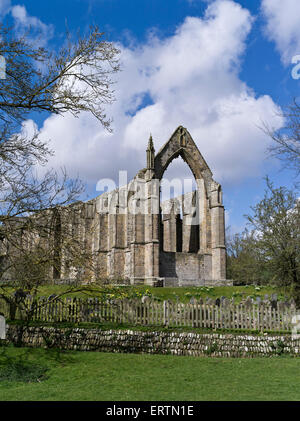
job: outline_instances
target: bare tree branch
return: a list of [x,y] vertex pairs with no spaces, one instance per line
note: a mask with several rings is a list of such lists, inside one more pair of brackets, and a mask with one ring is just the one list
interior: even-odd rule
[[287,107],[286,107],[281,115],[286,121],[285,127],[279,130],[274,130],[265,124],[263,128],[264,131],[273,141],[268,150],[269,155],[279,159],[284,165],[284,167],[289,168],[295,171],[298,177],[300,173],[300,106],[296,99],[294,99],[293,103]]

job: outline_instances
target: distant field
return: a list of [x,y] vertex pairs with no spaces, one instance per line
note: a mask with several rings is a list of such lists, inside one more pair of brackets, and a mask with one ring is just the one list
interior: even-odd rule
[[60,353],[56,350],[9,348],[0,348],[0,376],[2,364],[8,361],[8,357],[15,361],[19,361],[21,355],[25,361],[41,364],[50,368],[47,373],[48,379],[38,382],[26,383],[0,380],[0,401],[31,401],[137,401],[160,400],[221,401],[231,400],[238,401],[262,401],[271,400],[275,401],[300,400],[300,392],[299,359],[284,357],[243,359],[200,357],[186,357],[155,355],[117,354],[93,352],[68,352]]
[[[146,294],[160,300],[178,300],[182,302],[188,302],[192,297],[199,298],[207,298],[205,297],[217,298],[223,296],[229,298],[234,297],[237,303],[243,298],[250,296],[254,298],[258,296],[264,298],[265,294],[271,295],[276,293],[279,300],[289,296],[289,293],[282,288],[267,286],[263,287],[247,286],[241,286],[197,287],[189,287],[159,288],[144,286],[102,287],[95,285],[85,289],[84,291],[78,292],[68,293],[68,296],[89,297],[93,296],[98,297],[105,295],[109,298],[127,298],[140,297]],[[67,291],[69,287],[66,285],[48,285],[39,288],[39,296],[49,296],[52,294],[58,294]]]

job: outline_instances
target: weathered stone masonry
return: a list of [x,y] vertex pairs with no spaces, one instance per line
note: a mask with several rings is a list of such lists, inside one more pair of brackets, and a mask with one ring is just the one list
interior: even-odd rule
[[[186,286],[226,284],[232,284],[226,278],[226,263],[224,211],[221,186],[213,180],[212,173],[188,131],[180,125],[156,155],[151,137],[146,151],[147,167],[141,170],[129,184],[111,192],[103,194],[87,202],[79,202],[73,206],[74,210],[73,219],[68,213],[68,221],[64,220],[63,209],[61,213],[61,224],[66,224],[70,232],[82,240],[82,247],[91,252],[93,263],[93,271],[83,270],[85,280],[101,279],[124,280],[133,284]],[[195,177],[197,191],[160,203],[160,181],[170,163],[180,155],[187,164]],[[68,259],[61,250],[57,258],[60,268],[55,269],[53,276],[58,279],[70,279],[78,275],[78,269]],[[59,245],[59,231],[54,238]]]
[[[96,255],[98,270],[98,277],[128,279],[131,284],[145,283],[153,286],[160,280],[164,280],[164,285],[185,285],[226,284],[226,273],[224,215],[221,186],[213,180],[211,171],[187,130],[180,126],[156,155],[151,136],[147,150],[147,167],[139,172],[129,185],[109,193],[105,193],[82,205],[82,223],[92,220],[97,227],[94,237],[89,242]],[[161,204],[159,202],[159,183],[168,165],[180,155],[190,168],[197,182],[197,191]],[[134,192],[142,187],[145,194],[136,200]],[[189,225],[189,220],[195,213],[197,220],[193,225]],[[133,204],[139,212],[132,214]],[[62,270],[61,277],[68,276]]]
[[[147,332],[128,330],[108,330],[73,328],[35,327],[29,327],[22,332],[22,345],[32,347],[55,347],[67,350],[137,353],[183,355],[190,356],[241,357],[274,356],[283,355],[300,356],[300,339],[292,339],[292,335],[273,335],[225,334],[206,334],[151,331]],[[10,325],[7,330],[7,342],[16,342],[20,336],[20,326]]]

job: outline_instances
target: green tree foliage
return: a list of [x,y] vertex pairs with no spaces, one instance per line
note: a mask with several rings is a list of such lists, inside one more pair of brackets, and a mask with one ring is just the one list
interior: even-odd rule
[[263,199],[251,208],[251,215],[246,215],[250,228],[241,234],[237,234],[228,240],[228,275],[234,279],[243,283],[274,283],[291,287],[296,300],[300,299],[300,201],[296,191],[290,190],[285,187],[275,188],[272,182],[266,177],[266,187]]
[[259,252],[259,250],[256,236],[254,231],[250,231],[246,229],[244,232],[231,235],[227,235],[226,244],[227,242],[227,278],[235,280],[238,284],[242,285],[257,284],[255,285],[264,284],[269,284],[270,282],[271,276]]

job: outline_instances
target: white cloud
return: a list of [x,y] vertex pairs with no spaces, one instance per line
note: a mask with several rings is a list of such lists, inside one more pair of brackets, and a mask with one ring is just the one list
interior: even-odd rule
[[28,29],[31,29],[30,37],[35,36],[31,31],[35,31],[36,36],[34,41],[41,46],[46,44],[48,40],[52,37],[53,33],[53,25],[48,25],[42,22],[41,20],[34,16],[30,16],[27,12],[25,6],[21,5],[12,5],[10,0],[0,0],[0,17],[3,18],[10,13],[14,21],[14,29],[17,33],[21,34],[25,31],[27,31],[27,38],[28,36]]
[[99,123],[88,114],[82,114],[77,120],[71,116],[52,116],[46,120],[41,130],[42,139],[51,139],[51,145],[57,155],[48,163],[55,167],[66,166],[70,175],[78,175],[95,186],[98,179],[117,176],[118,170],[128,169],[130,178],[145,165],[145,152],[150,131],[153,135],[156,151],[166,142],[176,127],[182,125],[188,129],[215,175],[216,180],[228,183],[241,181],[248,177],[259,175],[262,168],[268,139],[259,128],[264,120],[277,129],[283,123],[276,115],[278,108],[269,96],[257,96],[239,77],[240,62],[246,47],[246,38],[251,29],[252,19],[249,11],[232,1],[216,1],[209,5],[203,18],[187,17],[173,36],[162,40],[152,36],[145,45],[126,48],[121,46],[123,70],[118,76],[116,91],[117,101],[107,110],[114,118],[114,134],[109,134],[102,129]]
[[274,41],[284,64],[290,64],[293,56],[300,53],[300,26],[299,22],[300,10],[300,0],[262,0],[262,11],[266,19],[266,33],[268,38],[272,41]]
[[16,5],[16,6],[11,7],[11,13],[18,25],[29,26],[44,28],[48,26],[43,23],[36,17],[28,15],[28,14],[25,7],[20,5]]
[[26,8],[22,5],[16,5],[10,8],[11,15],[14,19],[15,23],[15,27],[14,29],[18,32],[22,32],[30,27],[32,31],[33,30],[37,31],[40,36],[34,40],[41,45],[46,44],[48,40],[52,37],[53,33],[53,29],[52,25],[48,25],[44,23],[39,19],[37,17],[28,15]]
[[9,12],[11,5],[11,1],[9,0],[0,0],[0,16],[4,16],[5,15]]

